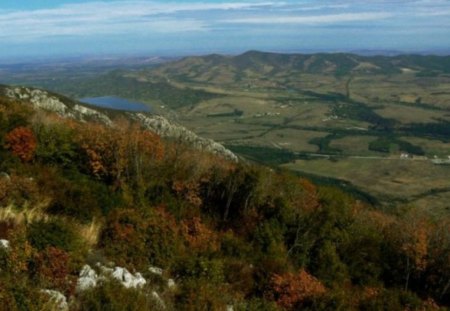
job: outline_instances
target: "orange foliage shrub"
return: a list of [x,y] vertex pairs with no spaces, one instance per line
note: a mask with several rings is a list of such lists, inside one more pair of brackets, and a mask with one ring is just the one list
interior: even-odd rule
[[175,219],[161,207],[154,209],[150,214],[134,209],[122,209],[113,211],[108,217],[105,226],[102,231],[100,239],[100,245],[107,256],[114,259],[117,265],[132,266],[139,270],[151,264],[169,266],[170,261],[181,248],[179,234],[179,227]]
[[159,136],[149,131],[141,129],[136,125],[131,125],[123,123],[118,123],[114,128],[108,128],[99,124],[88,124],[79,129],[79,135],[78,140],[82,149],[84,150],[88,158],[91,171],[94,175],[100,178],[108,178],[116,182],[120,182],[120,180],[134,178],[139,179],[145,167],[155,161],[161,160],[164,154],[164,148]]
[[17,206],[21,206],[26,202],[30,202],[31,204],[36,203],[40,201],[40,196],[38,187],[36,183],[33,179],[26,177],[18,176],[14,174],[9,178],[0,178],[0,206],[6,206],[9,204],[13,203]]
[[219,240],[217,234],[213,230],[209,229],[206,225],[202,223],[200,217],[195,217],[193,218],[182,222],[181,227],[182,233],[190,248],[200,251],[215,251],[219,249]]
[[432,231],[432,225],[427,221],[425,217],[419,214],[412,214],[405,217],[405,218],[392,223],[391,226],[387,232],[387,236],[399,250],[406,260],[406,269],[408,274],[411,272],[422,272],[427,268],[429,257],[429,245],[430,235]]
[[312,212],[314,211],[320,206],[319,199],[316,186],[309,181],[309,180],[302,178],[299,182],[304,191],[304,193],[301,200],[302,209],[308,212]]
[[275,274],[271,279],[273,295],[278,305],[286,309],[293,310],[297,308],[297,307],[311,299],[324,294],[326,290],[323,284],[319,280],[302,269],[298,274],[287,273],[283,275],[279,275]]
[[176,194],[180,196],[184,199],[189,203],[196,207],[200,207],[203,203],[202,199],[199,194],[200,190],[200,185],[199,183],[194,181],[188,182],[178,181],[174,181],[172,187]]
[[29,128],[23,127],[17,127],[6,135],[5,140],[5,145],[7,149],[10,149],[13,154],[19,158],[24,162],[28,162],[32,160],[35,154],[37,143],[36,137],[35,137],[33,132]]
[[29,242],[27,241],[25,227],[23,226],[17,226],[14,231],[10,234],[9,238],[10,244],[10,248],[8,252],[8,269],[14,274],[19,274],[28,271],[30,261],[35,251]]
[[413,261],[417,270],[421,271],[425,270],[427,265],[428,247],[428,227],[423,223],[413,230],[409,232],[410,236],[410,240],[403,242],[402,249],[406,255],[413,259]]
[[44,282],[46,287],[50,286],[62,290],[67,290],[68,288],[69,262],[70,258],[68,253],[58,248],[50,246],[35,256],[36,272],[39,278]]
[[381,290],[380,288],[367,286],[362,289],[362,298],[367,300],[372,299],[373,299],[379,295]]

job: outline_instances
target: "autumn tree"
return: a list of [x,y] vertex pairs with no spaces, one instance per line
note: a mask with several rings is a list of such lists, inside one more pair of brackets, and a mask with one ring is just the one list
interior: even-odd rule
[[33,132],[29,128],[23,127],[18,127],[6,134],[5,141],[5,147],[8,149],[23,162],[30,162],[34,157],[37,145],[37,141],[35,137]]
[[297,188],[293,191],[290,191],[289,196],[290,202],[293,207],[293,214],[291,217],[293,221],[292,231],[296,231],[293,240],[290,244],[288,252],[290,254],[297,248],[303,247],[305,241],[304,236],[309,234],[309,230],[305,231],[303,217],[317,210],[320,206],[319,197],[316,186],[306,179],[302,178],[297,182],[292,182],[292,187]]
[[429,258],[429,238],[431,227],[431,223],[427,220],[425,215],[420,214],[413,211],[391,225],[387,234],[388,241],[390,247],[389,252],[391,258],[390,267],[391,273],[398,273],[403,279],[403,286],[405,290],[410,289],[412,278],[418,281],[426,270]]
[[309,302],[313,299],[325,294],[326,290],[325,286],[316,278],[304,270],[302,269],[297,274],[289,273],[281,275],[274,274],[271,281],[271,292],[268,294],[273,296],[278,305],[288,310],[296,310]]
[[147,130],[141,129],[137,124],[130,124],[124,121],[119,121],[111,128],[98,124],[89,124],[80,129],[80,134],[78,138],[79,144],[86,154],[89,164],[89,168],[92,174],[117,186],[122,187],[124,182],[131,182],[137,185],[142,182],[142,178],[150,169],[149,165],[162,159],[164,152],[163,145],[158,135]]
[[185,238],[190,249],[201,251],[217,251],[219,248],[219,238],[216,232],[210,229],[203,223],[199,217],[195,217],[189,220],[182,221],[181,226],[181,230],[184,237]]

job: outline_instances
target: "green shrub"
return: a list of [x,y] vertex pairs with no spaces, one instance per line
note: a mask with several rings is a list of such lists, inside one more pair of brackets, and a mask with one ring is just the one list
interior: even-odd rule
[[204,257],[189,256],[189,255],[177,261],[177,265],[174,269],[174,273],[183,279],[200,279],[207,280],[211,284],[221,284],[224,280],[224,265],[222,259],[212,259]]
[[238,311],[275,311],[282,310],[277,305],[275,302],[271,302],[261,298],[253,298],[249,300],[238,304],[234,309]]
[[35,131],[38,142],[36,153],[36,158],[46,164],[60,165],[66,167],[71,166],[76,158],[76,146],[73,140],[73,130],[63,124],[52,124],[46,125],[40,124],[35,126]]
[[165,310],[159,302],[155,300],[151,293],[146,292],[145,290],[141,290],[130,288],[126,288],[117,282],[113,281],[109,281],[93,289],[82,292],[78,297],[78,301],[73,309],[76,310],[102,311],[106,310],[111,311],[124,311]]
[[0,310],[11,311],[54,311],[46,306],[46,302],[48,302],[48,298],[45,294],[41,293],[39,288],[35,287],[34,284],[25,279],[15,275],[13,278],[5,278],[3,275],[0,281]]
[[175,310],[203,311],[216,310],[225,310],[231,298],[227,291],[226,286],[222,285],[211,284],[207,279],[198,279],[196,280],[188,280],[184,281],[180,290],[175,299]]
[[82,246],[80,237],[76,233],[74,228],[68,222],[61,220],[52,220],[50,221],[39,221],[31,223],[28,227],[27,232],[27,238],[33,247],[41,251],[50,246],[58,248],[68,252],[72,252],[78,250]]

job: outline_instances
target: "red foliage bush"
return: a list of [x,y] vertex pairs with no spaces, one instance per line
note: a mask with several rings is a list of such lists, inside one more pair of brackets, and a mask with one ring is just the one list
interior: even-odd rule
[[69,289],[70,285],[68,279],[69,271],[69,262],[70,258],[68,253],[58,248],[49,246],[44,250],[40,252],[35,256],[36,272],[39,279],[44,282],[46,286],[55,288],[61,290],[65,291]]
[[202,222],[200,218],[194,216],[194,218],[181,222],[181,230],[184,237],[187,242],[188,246],[193,249],[200,251],[217,251],[219,248],[219,239],[217,233],[210,229],[204,224]]
[[33,132],[29,128],[23,127],[18,127],[6,134],[5,141],[5,147],[11,150],[12,153],[19,158],[24,162],[30,162],[34,157],[37,145],[37,141],[35,136]]
[[297,307],[311,299],[324,294],[327,290],[319,280],[302,269],[298,274],[287,273],[282,275],[273,275],[271,282],[271,287],[272,293],[278,305],[289,310],[295,310]]

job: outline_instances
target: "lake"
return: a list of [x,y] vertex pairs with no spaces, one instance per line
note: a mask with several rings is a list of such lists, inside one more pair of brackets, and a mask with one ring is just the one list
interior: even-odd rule
[[152,108],[145,104],[137,102],[133,102],[123,98],[112,96],[105,96],[101,97],[93,97],[83,98],[78,101],[100,107],[118,110],[133,111],[150,112]]

